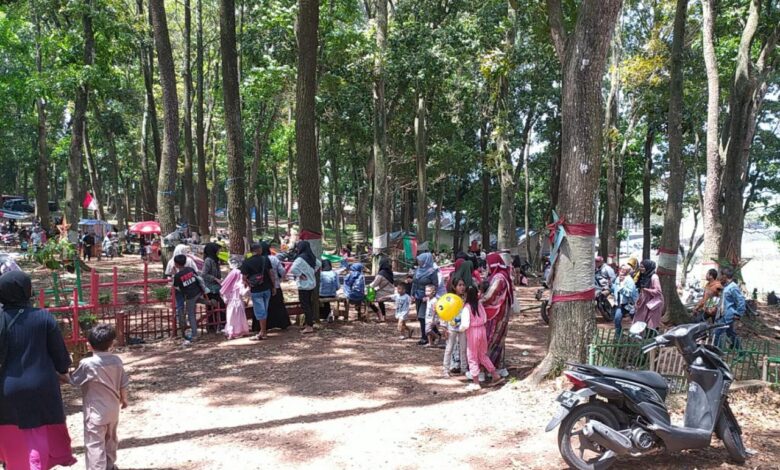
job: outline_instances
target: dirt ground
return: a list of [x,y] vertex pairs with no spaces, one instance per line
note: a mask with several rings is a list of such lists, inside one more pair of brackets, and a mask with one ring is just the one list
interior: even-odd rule
[[[352,322],[327,325],[312,336],[301,335],[295,325],[286,331],[273,330],[268,341],[252,342],[247,339],[228,341],[214,334],[188,348],[173,339],[119,350],[131,378],[131,405],[121,413],[119,463],[121,469],[211,469],[326,468],[507,468],[530,469],[565,468],[557,450],[556,433],[542,431],[555,410],[554,398],[566,385],[561,380],[533,387],[521,380],[544,355],[547,328],[534,310],[511,320],[507,357],[513,378],[504,387],[469,394],[464,391],[465,379],[441,377],[442,350],[420,348],[414,340],[399,341],[393,324]],[[757,452],[744,468],[780,469],[780,393],[766,390],[754,393],[738,392],[732,397],[733,407],[743,427],[746,445]],[[623,460],[614,468],[646,468],[693,469],[734,468],[716,438],[711,449]],[[65,388],[66,411],[75,451],[84,462],[79,391]],[[534,288],[524,288],[520,294],[526,305],[532,305]],[[670,401],[678,410],[685,400],[674,396]]]

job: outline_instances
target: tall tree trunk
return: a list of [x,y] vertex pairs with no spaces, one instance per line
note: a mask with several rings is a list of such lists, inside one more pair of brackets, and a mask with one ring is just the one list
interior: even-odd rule
[[234,0],[220,0],[220,39],[222,63],[222,76],[226,133],[227,167],[227,207],[229,234],[229,253],[243,255],[246,249],[244,239],[246,232],[245,178],[246,171],[244,166],[240,100],[239,91],[236,40],[235,7]]
[[184,0],[184,68],[183,72],[185,101],[184,106],[183,126],[184,130],[184,162],[182,183],[184,196],[184,205],[181,209],[182,215],[189,225],[197,225],[195,213],[195,191],[193,177],[193,159],[194,155],[192,129],[192,110],[193,96],[191,66],[191,0]]
[[279,241],[279,192],[278,173],[278,169],[277,165],[272,165],[273,189],[273,196],[272,209],[274,213],[274,239]]
[[[51,227],[48,202],[49,190],[48,156],[46,145],[47,132],[46,123],[46,102],[43,96],[38,96],[35,101],[37,114],[37,144],[36,189],[36,215],[39,219],[42,227],[47,230]],[[34,0],[30,0],[30,6],[34,21],[35,33],[35,59],[37,76],[40,80],[43,71],[42,64],[41,35],[40,16]]]
[[293,143],[291,139],[288,143],[288,163],[286,192],[287,214],[287,233],[291,235],[293,224],[293,207],[294,203],[293,194],[293,188],[294,168],[295,164],[293,150]]
[[332,187],[331,191],[333,195],[335,204],[334,217],[335,245],[337,252],[341,251],[342,245],[342,220],[343,214],[342,198],[339,183],[338,152],[332,152],[331,155],[330,166],[330,178]]
[[[549,20],[555,50],[562,65],[562,150],[560,187],[566,189],[559,192],[558,213],[568,223],[595,224],[596,211],[594,198],[582,196],[598,193],[604,116],[601,88],[609,45],[622,4],[622,0],[585,0],[579,4],[574,31],[567,39],[560,0],[547,0]],[[534,380],[559,374],[565,361],[585,361],[589,341],[595,327],[592,298],[574,301],[554,303],[548,352],[533,376]],[[589,291],[593,285],[594,257],[594,236],[576,237],[568,235],[565,242],[568,248],[559,251],[553,275],[553,295],[570,294]]]
[[[515,199],[517,190],[515,174],[515,167],[512,160],[509,130],[511,126],[510,107],[509,70],[500,79],[496,105],[497,115],[495,128],[497,128],[496,143],[499,155],[498,162],[498,174],[500,189],[500,202],[498,228],[498,250],[511,250],[516,248],[517,242],[515,213],[516,209]],[[505,55],[510,58],[513,54],[517,31],[516,19],[517,15],[515,0],[508,0],[507,5],[508,24],[503,46]],[[527,123],[531,122],[532,110],[527,119]]]
[[373,241],[374,253],[387,249],[389,242],[388,226],[389,214],[389,194],[387,181],[389,176],[387,149],[386,120],[384,70],[388,18],[387,17],[387,0],[375,0],[376,40],[376,51],[374,59],[373,96],[373,134],[374,180],[372,215]]
[[669,178],[667,188],[667,199],[664,217],[664,227],[659,252],[658,269],[666,308],[665,321],[678,324],[687,320],[688,315],[677,294],[676,286],[682,207],[685,185],[685,169],[682,164],[683,140],[682,118],[683,110],[683,52],[688,0],[677,0],[671,54],[670,89],[670,101],[668,114],[669,168]]
[[443,210],[443,202],[445,189],[445,185],[443,183],[440,188],[435,211],[434,232],[434,241],[433,246],[429,246],[430,251],[436,250],[440,250],[440,239],[441,221]]
[[530,203],[530,188],[529,165],[529,157],[530,147],[527,143],[524,150],[523,166],[524,172],[524,228],[525,234],[526,256],[527,262],[533,265],[532,251],[531,246],[529,209]]
[[[164,1],[160,0],[150,0],[150,12],[152,19],[155,44],[157,52],[160,80],[162,91],[164,126],[164,130],[161,159],[159,165],[157,204],[160,225],[163,235],[173,232],[176,228],[175,205],[176,172],[179,155],[179,121],[178,112],[179,106],[176,86],[175,69],[172,53]],[[163,250],[163,265],[167,262],[168,250]]]
[[605,133],[605,150],[608,162],[605,213],[606,211],[606,245],[601,248],[604,256],[613,258],[614,263],[618,261],[619,250],[617,238],[619,209],[619,192],[620,184],[619,177],[620,155],[617,148],[619,130],[618,126],[620,86],[619,66],[620,58],[620,30],[613,35],[611,58],[610,89],[606,106]]
[[643,190],[642,218],[643,222],[643,249],[642,260],[650,259],[651,253],[651,243],[652,239],[651,228],[651,180],[653,165],[653,161],[652,152],[655,140],[656,129],[653,122],[648,122],[644,146],[643,175],[642,191]]
[[85,120],[83,141],[84,147],[84,153],[87,166],[88,177],[90,181],[91,193],[97,201],[97,209],[96,211],[98,220],[106,220],[104,209],[107,202],[104,197],[103,188],[103,184],[98,173],[95,157],[92,151],[87,122]]
[[207,240],[210,235],[207,182],[208,176],[206,168],[204,120],[204,50],[203,39],[202,0],[197,0],[197,10],[196,14],[197,20],[196,45],[196,118],[195,144],[197,159],[197,188],[195,201],[197,226],[198,230]]
[[[152,139],[156,165],[159,174],[161,168],[162,148],[157,110],[154,93],[154,53],[152,47],[144,41],[141,46],[141,62],[147,99],[149,103],[149,115],[152,133]],[[148,23],[151,29],[150,38],[154,42],[154,28],[151,8],[151,4],[154,0],[148,0],[150,3],[150,7],[148,15]],[[137,11],[139,16],[143,17],[143,0],[137,0]]]
[[[66,213],[71,226],[69,237],[73,242],[76,234],[76,229],[79,216],[82,193],[81,188],[82,153],[88,98],[88,83],[82,82],[77,86],[71,128],[71,139],[69,152],[68,175],[66,189],[66,199],[68,206]],[[82,26],[84,37],[83,59],[85,67],[90,67],[94,62],[94,34],[92,26],[92,0],[84,0],[84,11],[82,15]]]
[[424,94],[418,92],[417,101],[417,109],[415,117],[415,149],[417,169],[417,226],[416,237],[419,244],[427,240],[427,213],[428,209],[427,186],[427,145],[426,122],[426,102]]
[[127,221],[127,210],[124,196],[129,189],[120,184],[121,165],[117,153],[115,137],[111,128],[104,121],[98,104],[94,102],[93,107],[96,120],[97,121],[107,145],[107,149],[110,163],[109,168],[111,183],[115,189],[114,191],[117,225],[119,232],[123,231]]
[[[767,89],[766,82],[769,72],[774,70],[777,60],[774,56],[774,51],[780,38],[780,24],[774,23],[771,30],[758,27],[761,16],[761,0],[751,0],[748,15],[743,31],[736,60],[736,69],[729,96],[729,113],[721,141],[725,143],[725,158],[722,181],[723,202],[722,235],[718,252],[720,258],[736,266],[741,260],[741,248],[745,214],[744,197],[748,173],[750,151],[757,124],[757,120]],[[762,41],[758,57],[754,62],[751,57],[755,49],[755,36],[760,29],[768,34]]]
[[707,108],[706,159],[706,184],[704,194],[703,221],[704,229],[704,237],[700,278],[704,279],[707,270],[717,264],[718,252],[722,232],[720,205],[722,163],[719,148],[719,101],[720,97],[718,65],[714,47],[714,18],[715,0],[702,0],[702,32],[703,52],[707,78],[708,97]]
[[147,131],[149,127],[149,104],[148,97],[145,97],[144,104],[144,109],[141,126],[141,140],[140,144],[141,148],[141,189],[143,196],[143,212],[137,211],[135,215],[137,221],[144,220],[156,213],[156,200],[155,187],[151,177],[152,170],[150,170]]
[[489,252],[491,247],[490,238],[490,174],[490,169],[487,157],[488,143],[487,126],[483,123],[480,134],[480,148],[482,169],[481,170],[481,181],[482,185],[481,192],[481,209],[480,222],[482,246],[485,251]]

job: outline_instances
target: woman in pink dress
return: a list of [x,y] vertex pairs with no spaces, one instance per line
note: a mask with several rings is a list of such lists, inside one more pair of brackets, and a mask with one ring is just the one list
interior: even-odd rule
[[245,306],[242,298],[249,294],[249,289],[244,283],[241,271],[239,270],[240,262],[234,258],[230,258],[229,263],[231,270],[227,276],[222,282],[220,290],[220,294],[226,305],[226,323],[224,332],[228,339],[235,339],[246,335],[249,331],[249,326],[246,317]]
[[636,306],[636,313],[633,322],[646,322],[648,328],[656,329],[660,326],[665,304],[660,283],[660,279],[656,273],[656,263],[650,260],[645,260],[641,262],[639,269],[640,273],[638,284],[640,291]]
[[474,285],[467,288],[466,301],[461,318],[461,330],[465,330],[467,341],[467,356],[470,375],[473,382],[467,386],[467,390],[472,391],[480,389],[479,379],[480,367],[484,367],[493,378],[492,384],[496,385],[503,380],[488,356],[488,343],[486,329],[487,315],[484,306],[478,301],[478,291]]
[[505,377],[509,375],[505,365],[505,341],[508,330],[509,316],[514,298],[510,269],[510,265],[505,262],[499,253],[492,253],[487,256],[487,264],[489,272],[488,280],[489,286],[481,300],[487,314],[488,321],[486,326],[488,342],[488,355],[501,376]]

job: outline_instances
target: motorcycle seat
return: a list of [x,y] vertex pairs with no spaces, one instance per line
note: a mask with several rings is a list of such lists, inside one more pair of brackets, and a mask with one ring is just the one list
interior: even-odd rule
[[653,371],[630,371],[619,369],[606,367],[590,366],[590,368],[594,369],[604,376],[636,382],[650,387],[658,391],[662,398],[665,397],[668,387],[666,379],[658,373]]

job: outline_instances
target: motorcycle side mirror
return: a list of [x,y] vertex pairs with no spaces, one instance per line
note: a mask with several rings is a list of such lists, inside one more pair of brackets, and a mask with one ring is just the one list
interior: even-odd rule
[[629,332],[632,336],[640,336],[644,333],[647,328],[647,323],[645,322],[636,322],[631,325]]

